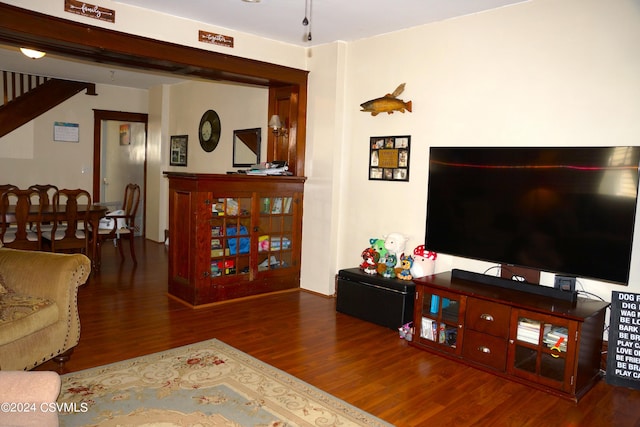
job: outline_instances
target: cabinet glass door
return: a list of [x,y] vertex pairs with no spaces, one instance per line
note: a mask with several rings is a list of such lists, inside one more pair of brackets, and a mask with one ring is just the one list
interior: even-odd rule
[[291,267],[293,262],[293,253],[292,242],[294,241],[293,230],[294,225],[293,210],[293,197],[289,196],[281,197],[261,197],[259,201],[260,211],[258,230],[258,236],[256,241],[258,257],[258,271],[265,271]]
[[421,297],[421,315],[419,329],[419,335],[421,342],[454,352],[458,352],[461,347],[460,336],[460,332],[462,329],[462,310],[461,303],[464,297],[459,295],[437,292],[435,292],[428,288],[425,288]]
[[251,239],[250,235],[251,225],[251,197],[230,197],[228,198],[217,198],[211,206],[211,218],[210,222],[211,232],[210,244],[211,248],[210,271],[212,277],[247,275],[250,274],[250,257]]
[[567,384],[567,372],[568,360],[574,350],[570,337],[575,336],[575,332],[570,323],[562,320],[520,311],[515,313],[515,333],[512,368],[513,374],[525,377],[543,383],[560,388],[565,388]]

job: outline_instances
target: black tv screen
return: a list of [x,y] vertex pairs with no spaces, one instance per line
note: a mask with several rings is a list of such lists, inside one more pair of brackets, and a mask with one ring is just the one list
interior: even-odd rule
[[628,284],[637,200],[640,147],[571,147],[457,148],[434,147],[430,149],[425,246],[432,251],[456,256],[536,269],[563,275],[590,278],[622,284]]

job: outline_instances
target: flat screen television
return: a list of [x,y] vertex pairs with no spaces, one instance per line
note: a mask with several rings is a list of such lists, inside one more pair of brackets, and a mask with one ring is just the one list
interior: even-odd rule
[[569,276],[589,278],[620,284],[628,284],[637,200],[640,147],[526,147],[498,148],[432,147],[430,151],[425,245],[427,249],[439,253],[534,269]]

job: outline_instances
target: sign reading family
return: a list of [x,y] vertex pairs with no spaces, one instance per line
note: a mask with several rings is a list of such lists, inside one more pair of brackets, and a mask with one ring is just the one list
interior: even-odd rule
[[201,42],[233,48],[234,46],[234,38],[232,37],[214,33],[207,32],[205,31],[199,30],[199,41]]
[[112,23],[115,23],[115,10],[104,8],[94,5],[74,0],[65,0],[65,11],[79,15],[88,17]]

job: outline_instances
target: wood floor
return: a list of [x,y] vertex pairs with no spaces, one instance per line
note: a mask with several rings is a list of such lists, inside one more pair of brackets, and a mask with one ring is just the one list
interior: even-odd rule
[[[102,271],[92,277],[79,291],[79,305],[82,327],[81,340],[65,370],[71,372],[147,354],[212,338],[216,338],[352,404],[398,426],[636,426],[640,426],[640,391],[611,386],[602,380],[577,404],[556,398],[544,393],[411,347],[394,331],[335,312],[335,299],[301,291],[296,291],[225,303],[207,308],[192,309],[166,296],[167,254],[164,245],[140,239],[136,244],[139,264],[134,268],[129,257],[121,264],[116,248],[104,245]],[[49,361],[38,369],[55,369],[55,365]]]

